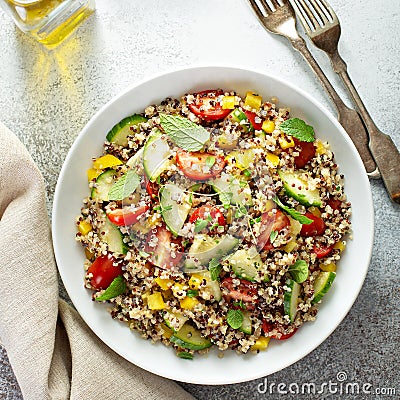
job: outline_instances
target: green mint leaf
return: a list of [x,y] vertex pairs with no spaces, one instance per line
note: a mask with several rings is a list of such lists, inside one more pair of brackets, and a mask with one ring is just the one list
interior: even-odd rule
[[222,192],[220,193],[219,194],[219,199],[223,205],[224,208],[227,209],[230,207],[231,200],[233,196],[233,193],[231,192]]
[[199,233],[200,232],[207,227],[209,221],[201,219],[197,219],[195,222],[195,226],[194,231],[195,233]]
[[304,282],[307,278],[309,273],[308,264],[303,260],[297,260],[294,264],[289,267],[288,271],[295,282],[300,283]]
[[104,301],[109,300],[118,296],[124,293],[126,289],[126,283],[124,278],[120,275],[121,276],[116,277],[107,288],[103,293],[103,294],[96,298],[96,301]]
[[242,299],[238,302],[233,302],[233,305],[237,307],[239,307],[245,310],[246,310],[246,306],[244,304]]
[[214,258],[210,260],[208,269],[209,269],[211,280],[215,281],[218,280],[220,273],[222,268],[219,262],[219,259],[215,258]]
[[296,138],[301,141],[306,142],[315,142],[315,135],[314,130],[312,126],[308,125],[302,120],[298,118],[290,118],[279,125],[279,129],[286,134]]
[[190,289],[187,292],[187,296],[190,297],[195,297],[199,295],[199,294],[198,290],[194,290]]
[[285,205],[280,201],[278,197],[276,197],[273,199],[276,204],[294,219],[298,221],[302,224],[308,225],[312,223],[314,221],[313,220],[307,217],[296,210]]
[[184,117],[173,115],[162,114],[160,116],[160,122],[161,126],[167,135],[174,141],[176,145],[187,151],[197,151],[201,150],[210,137],[210,133],[206,129]]
[[240,204],[235,204],[237,205],[237,209],[235,213],[235,218],[239,218],[243,216],[247,215],[247,210],[245,206]]
[[214,156],[209,156],[206,158],[206,162],[205,162],[207,167],[211,169],[213,165],[214,165],[216,160]]
[[244,176],[248,178],[252,177],[251,176],[251,171],[247,169],[243,171]]
[[183,359],[187,359],[192,360],[193,358],[193,354],[192,354],[188,352],[182,351],[178,353],[177,352],[177,356]]
[[270,234],[270,243],[272,244],[274,242],[278,235],[278,231],[272,230]]
[[140,178],[138,174],[133,170],[129,170],[129,171],[117,180],[110,189],[108,195],[109,200],[122,200],[127,197],[134,192],[140,183]]
[[227,322],[233,329],[237,329],[240,328],[243,322],[244,317],[242,311],[240,310],[235,310],[231,309],[228,311],[227,318]]

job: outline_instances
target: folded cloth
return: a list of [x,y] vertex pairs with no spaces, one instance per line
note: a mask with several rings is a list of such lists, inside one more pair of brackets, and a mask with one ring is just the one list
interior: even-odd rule
[[68,399],[101,400],[146,399],[166,399],[183,400],[194,399],[174,382],[154,375],[139,368],[120,357],[99,340],[86,325],[74,309],[58,298],[58,284],[57,271],[53,255],[49,225],[45,204],[43,179],[38,169],[22,144],[11,132],[0,123],[0,335],[25,400]]

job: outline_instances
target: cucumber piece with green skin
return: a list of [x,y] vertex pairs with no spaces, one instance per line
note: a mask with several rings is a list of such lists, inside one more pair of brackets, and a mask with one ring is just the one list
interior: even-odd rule
[[244,132],[248,132],[254,130],[254,129],[245,113],[239,108],[235,108],[228,116],[227,118],[233,122],[235,122],[242,126]]
[[314,287],[314,297],[310,303],[315,304],[319,302],[326,293],[327,293],[331,286],[336,276],[336,272],[329,272],[321,271],[316,278],[314,282],[313,289]]
[[135,129],[139,123],[147,121],[147,118],[137,114],[132,115],[123,119],[112,128],[107,134],[106,138],[110,143],[114,143],[120,146],[127,146],[128,142],[128,136],[134,134],[137,129]]
[[219,177],[209,181],[207,183],[212,186],[215,191],[219,194],[226,193],[230,195],[230,204],[235,205],[253,206],[251,191],[250,187],[246,181],[239,181],[239,179],[229,174],[223,172]]
[[300,202],[303,205],[308,207],[313,206],[319,207],[322,203],[319,190],[317,188],[312,190],[308,189],[308,182],[304,179],[302,177],[300,172],[284,172],[279,169],[278,173],[283,183],[286,194]]
[[181,314],[174,313],[169,311],[167,311],[163,316],[166,325],[175,332],[179,331],[181,329],[188,319],[188,318]]
[[287,280],[289,281],[285,284],[290,290],[291,291],[286,291],[284,295],[284,310],[285,314],[289,316],[291,322],[294,322],[297,311],[297,307],[300,293],[301,285],[297,283],[293,280]]
[[132,169],[136,168],[139,165],[143,163],[143,156],[144,148],[142,147],[127,161],[126,165]]
[[222,298],[222,293],[219,285],[219,281],[213,280],[211,278],[210,272],[207,270],[203,270],[205,271],[196,272],[196,274],[201,276],[202,278],[206,280],[206,286],[201,288],[201,290],[204,290],[209,292],[213,297],[214,298],[210,300],[219,302]]
[[170,341],[183,348],[193,350],[200,350],[205,349],[212,346],[212,342],[208,339],[202,336],[199,330],[198,330],[187,323],[178,331],[171,336]]
[[176,185],[172,184],[167,184],[160,188],[160,203],[162,212],[162,216],[166,224],[170,230],[174,235],[178,235],[178,234],[184,223],[188,215],[191,208],[191,205],[188,200],[189,196],[180,188]]
[[116,181],[115,176],[115,170],[109,169],[102,173],[98,176],[94,185],[91,191],[91,198],[95,200],[102,201],[109,201],[108,195],[109,191],[113,185]]
[[211,259],[215,259],[219,260],[231,252],[236,247],[240,240],[230,235],[226,235],[221,238],[216,238],[203,234],[199,234],[194,236],[194,240],[188,252],[185,262],[185,272],[193,272],[197,270],[206,268],[211,260]]
[[238,278],[243,279],[250,281],[254,281],[258,274],[260,267],[262,264],[261,256],[257,251],[255,247],[253,247],[247,250],[243,249],[239,250],[227,257],[232,270]]
[[171,155],[171,151],[167,142],[163,137],[161,130],[156,130],[152,132],[144,146],[143,157],[143,164],[145,172],[148,178],[151,182],[155,182],[159,175],[170,166],[172,162],[169,158]]
[[242,332],[246,334],[252,334],[252,326],[251,317],[250,319],[251,313],[248,311],[242,311],[243,317],[243,321],[241,327],[238,329]]
[[108,244],[108,250],[113,253],[126,254],[128,250],[127,246],[123,240],[123,235],[118,227],[110,222],[106,216],[105,224],[100,230],[100,239]]

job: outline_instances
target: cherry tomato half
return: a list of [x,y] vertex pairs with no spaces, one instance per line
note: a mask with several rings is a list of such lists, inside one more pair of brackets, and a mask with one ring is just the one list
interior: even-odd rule
[[315,147],[313,143],[314,142],[304,142],[299,140],[295,138],[293,138],[296,148],[300,148],[299,155],[300,156],[295,157],[295,164],[297,168],[303,168],[311,159],[315,157]]
[[326,246],[322,245],[317,247],[316,244],[313,249],[313,251],[316,255],[318,259],[328,256],[332,251],[333,250],[333,246]]
[[317,216],[316,216],[310,212],[307,212],[303,215],[314,221],[310,224],[303,224],[300,233],[301,236],[318,236],[323,234],[326,228],[325,224],[323,219]]
[[255,122],[256,117],[258,117],[256,113],[249,111],[244,111],[245,114],[249,120],[251,124],[255,130],[261,130],[262,128],[263,121],[262,120],[259,122]]
[[224,279],[221,283],[221,287],[223,291],[223,296],[227,302],[244,302],[245,308],[248,310],[254,310],[256,302],[258,304],[258,294],[257,285],[248,281],[241,279],[239,285],[237,286],[234,285],[232,276]]
[[275,231],[279,232],[286,228],[290,226],[290,221],[288,217],[281,211],[275,208],[274,210],[261,214],[261,226],[260,233],[257,239],[257,248],[265,250],[270,250],[274,248],[274,247],[270,240],[271,231]]
[[[262,325],[262,329],[265,334],[267,334],[272,331],[275,327],[274,324],[265,320],[263,320]],[[281,340],[285,340],[289,338],[295,334],[298,328],[296,328],[290,333],[286,334],[282,333],[279,338],[275,335],[272,335],[271,338]],[[278,329],[279,331],[281,330],[279,329]]]
[[152,201],[158,201],[159,186],[156,182],[152,182],[146,178],[145,179],[145,187],[146,191],[149,195]]
[[[181,242],[180,240],[174,240],[172,237],[172,233],[164,226],[159,226],[149,232],[147,236],[146,244],[144,248],[145,252],[150,254],[148,261],[154,265],[164,269],[170,269],[179,264],[183,256]],[[173,252],[171,245],[172,243],[176,244]]]
[[193,95],[195,99],[194,103],[189,104],[189,109],[195,114],[199,117],[207,121],[211,121],[220,120],[226,117],[231,111],[230,109],[222,109],[221,103],[217,101],[218,96],[225,94],[222,90],[206,90],[198,93],[194,93]]
[[142,206],[134,210],[128,209],[117,209],[109,211],[107,214],[108,219],[114,224],[118,226],[129,226],[135,224],[139,219],[142,214],[146,212],[150,208],[147,206]]
[[115,265],[116,261],[112,256],[108,255],[109,256],[101,256],[95,259],[91,266],[87,269],[87,274],[92,274],[92,278],[90,279],[90,283],[93,288],[97,290],[105,289],[111,284],[114,279],[123,274],[122,269],[119,264]]
[[[193,152],[189,152],[182,150],[178,150],[176,157],[177,165],[184,175],[190,179],[195,180],[207,180],[215,177],[220,174],[224,167],[226,163],[224,157],[220,156],[215,156],[209,153]],[[213,163],[210,169],[207,165],[207,158],[209,161],[211,156]]]
[[[224,216],[218,207],[212,206],[203,205],[195,210],[189,219],[189,223],[194,223],[198,220],[203,220],[208,221],[208,225],[205,228],[211,229],[209,228],[216,224],[220,226],[226,226],[226,221]],[[209,233],[215,232],[215,228],[212,228]]]

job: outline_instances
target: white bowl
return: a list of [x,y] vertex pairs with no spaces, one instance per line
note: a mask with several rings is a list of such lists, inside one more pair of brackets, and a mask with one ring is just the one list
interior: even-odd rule
[[[346,315],[354,302],[362,286],[370,261],[373,239],[373,209],[369,182],[360,158],[353,144],[337,121],[325,108],[303,91],[280,79],[260,72],[230,67],[197,67],[167,73],[140,83],[111,100],[94,116],[79,135],[68,154],[60,174],[55,194],[53,212],[53,238],[55,255],[61,277],[74,305],[87,324],[100,339],[121,356],[142,368],[158,375],[180,381],[201,384],[226,384],[242,382],[265,376],[293,364],[312,351],[330,335]],[[265,98],[278,97],[280,106],[290,107],[292,115],[301,118],[314,127],[317,137],[330,142],[341,172],[345,175],[345,190],[352,205],[353,239],[348,241],[348,245],[339,264],[337,277],[331,290],[324,298],[315,322],[306,323],[291,339],[284,341],[272,340],[268,350],[257,355],[240,356],[228,350],[223,358],[219,358],[216,351],[206,356],[196,356],[194,361],[181,360],[172,349],[160,344],[155,345],[141,338],[124,324],[113,320],[104,307],[91,301],[91,294],[83,285],[83,264],[85,257],[80,244],[75,241],[75,218],[80,212],[83,198],[88,195],[86,171],[91,165],[91,158],[100,155],[107,132],[123,118],[134,113],[143,111],[146,106],[157,103],[169,96],[178,98],[186,92],[197,91],[210,88],[232,89],[243,95],[249,90],[256,90]]]

